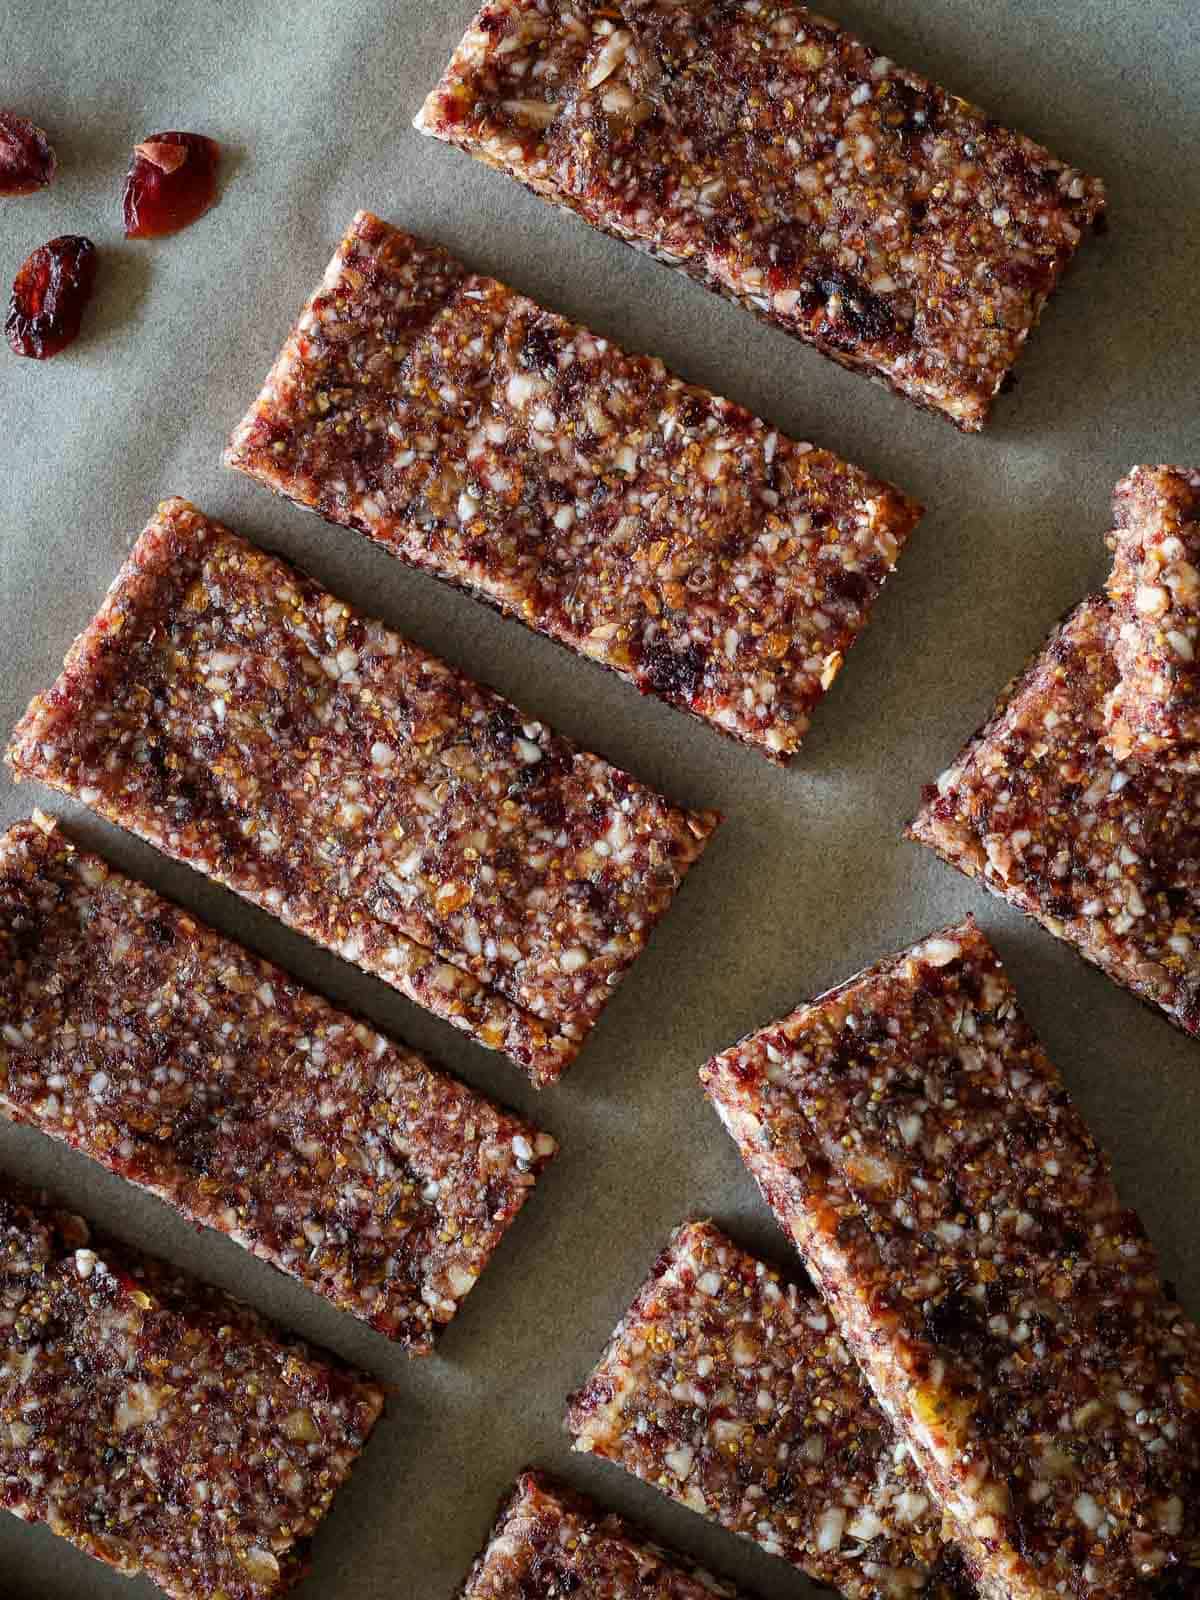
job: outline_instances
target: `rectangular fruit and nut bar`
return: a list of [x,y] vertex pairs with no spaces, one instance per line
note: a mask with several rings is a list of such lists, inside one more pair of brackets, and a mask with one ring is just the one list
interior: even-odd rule
[[791,1281],[735,1244],[711,1223],[695,1221],[678,1228],[611,1339],[603,1358],[568,1406],[567,1425],[577,1449],[616,1463],[687,1506],[854,1600],[966,1600],[974,1594],[957,1552],[941,1538],[941,1516],[836,1331],[832,1316],[809,1287]]
[[371,1381],[277,1330],[246,1306],[166,1265],[93,1233],[86,1222],[0,1179],[0,1507],[32,1522],[40,1522],[87,1554],[129,1575],[143,1575],[176,1600],[262,1600],[288,1591],[307,1571],[306,1547],[362,1450],[383,1406],[383,1392]]
[[156,1194],[191,1220],[217,1229],[415,1353],[426,1353],[474,1284],[557,1147],[552,1139],[314,994],[144,886],[73,846],[47,819],[37,817],[0,837],[0,1113],[63,1140],[109,1169]]
[[417,129],[450,142],[588,222],[679,269],[851,369],[859,370],[968,431],[978,431],[1085,233],[1105,213],[1105,187],[793,0],[625,0],[617,6],[578,0],[488,0],[416,119]]
[[139,539],[96,617],[71,649],[58,683],[29,706],[8,755],[17,778],[38,778],[218,881],[525,1068],[539,1086],[554,1081],[576,1055],[619,980],[642,949],[717,824],[714,813],[681,811],[625,773],[567,742],[502,698],[323,590],[313,579],[205,518],[184,500],[166,501]]
[[1027,671],[1005,691],[992,717],[927,793],[909,835],[998,896],[1010,902],[1190,1034],[1200,1033],[1200,783],[1162,764],[1118,761],[1109,748],[1108,703],[1119,677],[1112,650],[1113,616],[1105,596],[1090,596],[1058,627]]
[[627,353],[364,211],[355,220],[226,454],[226,462],[331,521],[359,529],[400,559],[450,581],[625,679],[782,763],[794,755],[921,513],[902,493],[821,449],[791,441],[738,406],[674,379],[657,360]]
[[1107,590],[1114,610],[1113,651],[1120,680],[1107,705],[1109,746],[1119,758],[1169,766],[1196,776],[1200,770],[1200,469],[1143,466],[1135,468],[1117,487],[1115,499],[1114,566]]
[[649,1541],[622,1518],[609,1513],[537,1472],[527,1472],[520,1477],[461,1593],[461,1600],[559,1600],[572,1594],[583,1600],[739,1600],[734,1589]]
[[1021,1012],[998,957],[970,920],[882,963],[712,1060],[702,1072],[705,1088],[771,1206],[805,1259],[878,1400],[907,1444],[983,1594],[991,1600],[1127,1600],[1198,1593],[1200,1548],[1200,1332],[1163,1288],[1157,1258],[1137,1216],[1120,1204],[1108,1165]]

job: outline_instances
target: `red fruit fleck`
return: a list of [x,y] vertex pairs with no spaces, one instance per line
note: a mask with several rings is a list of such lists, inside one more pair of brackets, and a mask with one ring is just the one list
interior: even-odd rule
[[198,219],[215,201],[219,145],[204,135],[172,131],[157,133],[135,147],[124,193],[124,232],[127,238],[159,237],[179,231]]
[[79,334],[82,315],[93,291],[96,269],[96,247],[86,237],[69,235],[56,238],[34,251],[19,270],[14,282],[5,328],[10,346],[16,354],[40,360],[55,356],[72,343]]
[[0,196],[19,196],[33,193],[49,184],[56,170],[56,159],[45,132],[27,119],[11,112],[0,110]]

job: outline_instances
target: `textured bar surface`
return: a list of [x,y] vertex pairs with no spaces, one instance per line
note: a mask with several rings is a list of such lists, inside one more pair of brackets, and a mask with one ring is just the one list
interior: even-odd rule
[[17,728],[9,757],[17,776],[39,778],[210,876],[524,1067],[538,1084],[551,1083],[574,1058],[622,974],[637,956],[717,823],[713,813],[683,812],[611,765],[573,746],[502,699],[331,595],[305,575],[174,499],[165,503],[140,538],[96,617],[72,648],[56,686],[35,700]]
[[1122,764],[1106,749],[1106,701],[1116,685],[1110,606],[1103,596],[1086,599],[1054,633],[1026,673],[1006,690],[993,716],[927,794],[909,834],[1024,912],[1194,1036],[1200,1031],[1200,785],[1164,765]]
[[859,369],[968,431],[978,430],[1086,231],[1105,211],[1105,187],[792,0],[623,0],[617,7],[576,0],[492,0],[482,8],[416,121],[417,128],[454,144],[598,227],[667,262],[852,369]]
[[373,1383],[271,1326],[249,1308],[161,1263],[92,1233],[83,1218],[47,1206],[7,1181],[0,1181],[0,1506],[30,1521],[42,1522],[81,1550],[129,1575],[141,1573],[177,1600],[262,1600],[285,1592],[305,1574],[305,1547],[359,1455],[382,1409],[383,1394]]
[[711,1061],[701,1075],[714,1105],[834,1311],[843,1336],[943,1508],[981,1590],[996,1600],[1120,1599],[1200,1594],[1200,1333],[1161,1286],[1157,1258],[1135,1213],[1121,1209],[1108,1166],[1020,1010],[1003,966],[970,920],[880,964]]
[[300,986],[287,975],[72,843],[43,820],[14,827],[0,841],[0,1112],[68,1143],[116,1173],[150,1190],[192,1220],[217,1229],[415,1353],[425,1353],[470,1290],[556,1148],[554,1140]]
[[559,1600],[573,1594],[584,1600],[738,1600],[735,1590],[653,1544],[622,1519],[554,1483],[540,1473],[522,1474],[462,1592],[460,1600]]
[[709,1222],[690,1222],[676,1231],[585,1384],[569,1403],[567,1426],[577,1449],[613,1461],[693,1509],[855,1600],[963,1600],[974,1593],[956,1551],[942,1541],[940,1515],[837,1334],[832,1318],[809,1286],[800,1287],[742,1249]]
[[1114,614],[1113,648],[1119,681],[1107,704],[1108,744],[1118,758],[1165,764],[1194,776],[1200,774],[1200,532],[1200,469],[1140,466],[1118,484],[1115,501],[1114,565],[1108,588]]
[[443,251],[360,212],[231,444],[225,461],[335,523],[360,529],[396,556],[457,585],[670,703],[782,762],[793,756],[919,516],[919,508],[896,490],[823,450],[789,440],[741,408],[671,377],[657,360],[628,354],[489,278],[471,275]]

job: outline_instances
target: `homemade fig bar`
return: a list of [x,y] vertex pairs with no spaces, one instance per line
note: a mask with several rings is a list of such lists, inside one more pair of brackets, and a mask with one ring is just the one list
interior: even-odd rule
[[1160,761],[1143,765],[1119,761],[1108,747],[1107,704],[1119,681],[1112,651],[1113,617],[1105,596],[1090,596],[1057,628],[1031,667],[1006,690],[992,717],[927,794],[909,835],[1011,903],[1192,1035],[1200,1032],[1200,784]]
[[956,1551],[941,1538],[941,1518],[890,1425],[875,1403],[825,1307],[815,1294],[743,1250],[711,1223],[694,1220],[676,1231],[611,1339],[604,1356],[568,1407],[567,1426],[577,1449],[612,1461],[694,1510],[855,1600],[964,1600],[974,1594]]
[[713,1059],[701,1072],[707,1092],[776,1215],[801,1252],[877,1398],[911,1451],[984,1595],[999,1600],[1111,1600],[1200,1594],[1200,1332],[1163,1289],[1156,1256],[1135,1213],[1121,1208],[1108,1165],[1020,1010],[999,958],[969,920],[883,962]]
[[345,1013],[95,856],[76,849],[48,819],[36,816],[0,837],[0,1112],[59,1139],[162,1198],[190,1219],[217,1229],[415,1353],[426,1354],[484,1268],[556,1148],[556,1141]]
[[823,450],[789,440],[738,406],[672,378],[657,360],[629,354],[367,213],[359,213],[225,456],[226,462],[332,521],[359,529],[404,561],[445,578],[622,677],[781,762],[794,755],[921,513],[902,493]]
[[1194,776],[1200,774],[1200,504],[1200,469],[1140,466],[1119,483],[1115,496],[1114,566],[1107,590],[1114,609],[1113,651],[1120,679],[1106,706],[1109,746],[1119,758],[1170,766]]
[[383,1393],[373,1382],[275,1328],[241,1303],[135,1250],[93,1233],[86,1221],[0,1179],[0,1506],[31,1522],[42,1522],[77,1548],[128,1575],[143,1575],[176,1600],[260,1600],[287,1592],[307,1571],[307,1544],[355,1463],[382,1409]]
[[527,1472],[520,1477],[461,1593],[461,1600],[557,1600],[576,1594],[583,1600],[738,1600],[736,1590],[652,1543],[626,1521],[557,1484],[541,1473]]
[[1105,187],[793,0],[625,0],[615,5],[575,0],[488,0],[414,124],[515,178],[529,189],[739,303],[848,368],[859,370],[968,431],[978,431],[1084,235],[1105,214]]
[[715,813],[679,810],[625,773],[574,746],[493,693],[323,590],[314,580],[204,517],[184,500],[169,500],[141,535],[96,617],[71,649],[58,683],[29,706],[8,752],[16,777],[39,778],[220,882],[525,1068],[538,1086],[554,1081],[575,1056],[622,975],[642,949],[717,824]]

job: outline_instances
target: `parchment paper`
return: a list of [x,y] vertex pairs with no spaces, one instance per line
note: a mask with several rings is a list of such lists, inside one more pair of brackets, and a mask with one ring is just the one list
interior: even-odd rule
[[[696,1085],[707,1054],[893,949],[973,908],[996,939],[1033,1021],[1105,1143],[1193,1313],[1200,1313],[1195,1217],[1200,1200],[1200,1043],[1188,1041],[1053,941],[899,836],[919,797],[1062,611],[1103,580],[1110,491],[1133,461],[1200,461],[1197,403],[1200,15],[1193,0],[993,0],[837,0],[840,19],[1112,184],[1112,235],[1088,247],[1022,365],[1019,387],[984,438],[964,438],[543,204],[408,125],[470,17],[472,0],[216,0],[190,7],[159,0],[6,0],[0,18],[0,99],[50,129],[62,170],[47,194],[0,204],[0,266],[6,285],[29,249],[60,232],[88,232],[101,250],[100,282],[83,341],[42,367],[0,351],[0,733],[48,682],[158,499],[179,492],[681,801],[722,808],[726,826],[562,1086],[538,1097],[512,1067],[183,868],[38,790],[0,777],[0,824],[45,805],[116,862],[554,1131],[564,1151],[432,1359],[418,1364],[214,1233],[196,1233],[159,1204],[35,1133],[0,1125],[0,1170],[49,1186],[107,1227],[223,1285],[394,1386],[388,1414],[317,1541],[305,1595],[327,1600],[414,1600],[452,1595],[518,1469],[539,1462],[770,1600],[813,1592],[797,1574],[613,1469],[570,1455],[560,1425],[564,1394],[582,1379],[670,1229],[690,1213],[713,1214],[748,1245],[783,1260],[787,1249]],[[439,238],[471,262],[774,420],[890,477],[928,502],[930,513],[792,771],[783,773],[603,673],[221,469],[218,455],[357,206]],[[208,131],[228,151],[220,208],[174,240],[124,243],[119,202],[131,144],[168,128]],[[33,1600],[142,1593],[41,1530],[0,1516],[0,1598]]]

